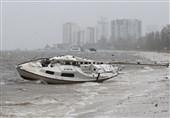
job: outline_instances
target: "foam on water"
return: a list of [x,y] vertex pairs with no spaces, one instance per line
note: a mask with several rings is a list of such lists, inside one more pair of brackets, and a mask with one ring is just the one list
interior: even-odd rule
[[76,105],[80,106],[84,106],[89,105],[96,101],[96,98],[95,100],[96,96],[100,95],[99,94],[97,90],[97,92],[95,91],[91,91],[91,89],[85,88],[81,88],[77,90],[76,90],[79,94],[78,101],[77,99]]
[[[98,92],[109,88],[105,86],[103,86],[99,83],[95,82],[87,82],[80,85],[84,87],[83,88],[78,90],[78,91],[88,93],[89,91],[89,87],[93,88],[93,91],[94,89],[97,93]],[[86,88],[88,89],[85,89]]]
[[[117,116],[123,117],[128,114],[130,116],[139,117],[139,115],[123,109],[135,108],[130,111],[133,111],[136,107],[140,113],[146,112],[155,108],[159,111],[158,115],[161,114],[161,110],[165,110],[169,111],[168,108],[168,104],[163,104],[164,108],[162,109],[160,107],[161,102],[166,101],[162,98],[167,94],[170,76],[170,68],[151,68],[147,66],[143,68],[128,68],[128,66],[120,72],[124,73],[120,75],[113,81],[108,81],[101,83],[89,82],[81,84],[63,85],[43,85],[39,80],[37,83],[25,80],[21,79],[21,77],[17,77],[12,66],[6,66],[7,63],[15,65],[21,62],[13,61],[4,61],[2,65],[6,65],[3,69],[3,78],[0,83],[0,87],[3,86],[3,97],[0,110],[0,116],[5,117],[11,117],[16,118],[20,117],[27,118],[45,118],[69,118],[82,117],[89,118],[87,117],[100,118],[113,118]],[[125,53],[120,52],[117,54],[114,53],[116,58],[124,60],[127,58],[130,58],[134,60],[138,59],[138,57],[131,56],[129,52]],[[146,53],[146,58],[142,56],[144,61],[148,61],[151,56],[155,60],[167,60],[167,55],[161,54],[160,53],[160,57],[150,55],[150,53]],[[100,56],[92,55],[86,55],[82,53],[80,55],[90,56],[94,58],[98,58],[99,60],[108,58],[110,59],[112,52],[103,52],[104,56],[97,54]],[[13,54],[14,58],[22,58],[23,56],[26,61],[26,57],[31,57],[31,55],[39,55],[36,53],[31,52],[29,56],[28,53]],[[158,100],[158,107],[146,103],[153,102],[152,99]],[[145,106],[143,105],[138,101],[144,102]],[[53,54],[47,53],[49,56],[53,56]],[[158,99],[159,95],[162,99]],[[149,113],[151,114],[156,115],[155,113]],[[166,113],[165,117],[169,115]],[[168,99],[166,102],[169,103]],[[20,81],[15,81],[17,79]],[[169,97],[164,97],[167,99]],[[39,54],[40,56],[43,54]]]
[[71,115],[77,115],[77,116],[86,114],[91,113],[97,112],[98,108],[93,108],[95,109],[84,110],[78,113],[74,114]]
[[83,83],[80,85],[84,87],[93,86],[97,86],[101,84],[94,82],[85,82],[87,83]]
[[91,90],[87,88],[88,89],[82,88],[78,90],[77,91],[81,93],[82,97],[83,95],[85,99],[93,99],[96,95],[100,94],[99,93],[95,91],[91,91]]
[[40,105],[51,104],[58,103],[58,101],[56,99],[48,97],[41,97],[37,98],[31,101],[32,104]]
[[43,98],[41,99],[32,100],[26,101],[17,102],[15,101],[5,101],[4,105],[9,106],[23,105],[39,105],[52,104],[57,103],[59,102],[55,99],[50,98],[52,99],[48,98],[45,98],[47,99]]
[[99,88],[98,86],[97,91],[100,91],[108,89],[108,87],[102,86],[100,87]]
[[156,61],[161,63],[162,62],[167,63],[165,62],[170,62],[170,54],[166,53],[162,53],[152,52],[139,52],[139,56],[144,57],[153,61]]
[[148,66],[146,66],[143,68],[144,69],[139,72],[147,72],[155,70],[154,69]]
[[2,104],[2,105],[9,106],[13,106],[20,105],[18,106],[25,105],[41,105],[52,104],[57,103],[59,102],[55,99],[51,98],[34,98],[36,99],[25,101],[19,101],[21,102],[15,101],[6,101],[3,103]]
[[71,113],[75,111],[75,110],[72,106],[68,107],[71,109],[66,113],[66,118],[74,118],[70,116],[74,114]]

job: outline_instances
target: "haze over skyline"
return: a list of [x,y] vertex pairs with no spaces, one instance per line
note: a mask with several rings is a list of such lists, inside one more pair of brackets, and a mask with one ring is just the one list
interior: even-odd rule
[[9,50],[18,48],[21,49],[32,49],[43,48],[47,44],[51,45],[55,43],[61,43],[63,39],[62,34],[63,29],[62,28],[64,23],[69,22],[74,22],[83,27],[92,26],[96,25],[97,21],[100,17],[104,17],[108,18],[109,22],[114,19],[133,19],[135,18],[141,20],[143,25],[143,33],[145,33],[148,25],[157,25],[159,28],[168,24],[169,24],[169,2],[127,2],[80,2],[75,2],[5,2],[1,3],[2,9],[1,7],[2,29],[2,37],[1,41],[3,50]]

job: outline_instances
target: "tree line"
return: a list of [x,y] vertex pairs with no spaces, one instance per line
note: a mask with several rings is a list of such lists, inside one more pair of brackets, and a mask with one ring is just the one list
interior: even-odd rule
[[168,26],[163,27],[161,31],[147,33],[145,36],[146,37],[143,37],[145,42],[144,43],[143,47],[140,48],[146,49],[145,48],[150,51],[170,51],[170,25],[166,25]]
[[[168,51],[169,53],[170,49],[170,26],[168,23],[168,25],[162,28],[161,31],[151,32],[144,34],[146,35],[137,40],[130,39],[126,40],[121,40],[113,41],[112,43],[114,47],[114,49],[123,50],[133,50],[150,51],[165,51],[163,52]],[[108,44],[109,45],[111,42]]]

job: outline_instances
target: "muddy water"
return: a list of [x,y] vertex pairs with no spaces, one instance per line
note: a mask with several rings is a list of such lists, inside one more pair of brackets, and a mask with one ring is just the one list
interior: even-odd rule
[[5,118],[6,117],[18,118],[21,117],[28,118],[32,117],[47,118],[52,118],[56,117],[63,118],[99,118],[128,117],[132,118],[141,117],[160,117],[164,118],[169,117],[169,93],[170,75],[169,77],[170,68],[159,67],[139,66],[119,66],[122,70],[118,76],[110,80],[106,81],[102,83],[85,83],[81,84],[61,85],[49,85],[43,84],[38,81],[34,82],[23,80],[18,74],[15,68],[17,64],[34,58],[45,57],[51,57],[57,55],[72,54],[76,56],[84,57],[90,59],[95,59],[101,61],[110,61],[114,60],[121,61],[126,61],[135,62],[139,61],[147,63],[151,63],[157,60],[163,62],[169,62],[169,54],[153,53],[141,52],[143,53],[135,52],[109,51],[85,52],[68,52],[64,51],[60,52],[48,51],[3,51],[1,59],[1,80],[0,85],[1,91],[0,116]]

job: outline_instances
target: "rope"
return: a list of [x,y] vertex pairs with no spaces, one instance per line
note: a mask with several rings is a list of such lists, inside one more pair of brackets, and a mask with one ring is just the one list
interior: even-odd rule
[[7,61],[24,61],[26,60],[18,59],[0,59],[0,60]]

